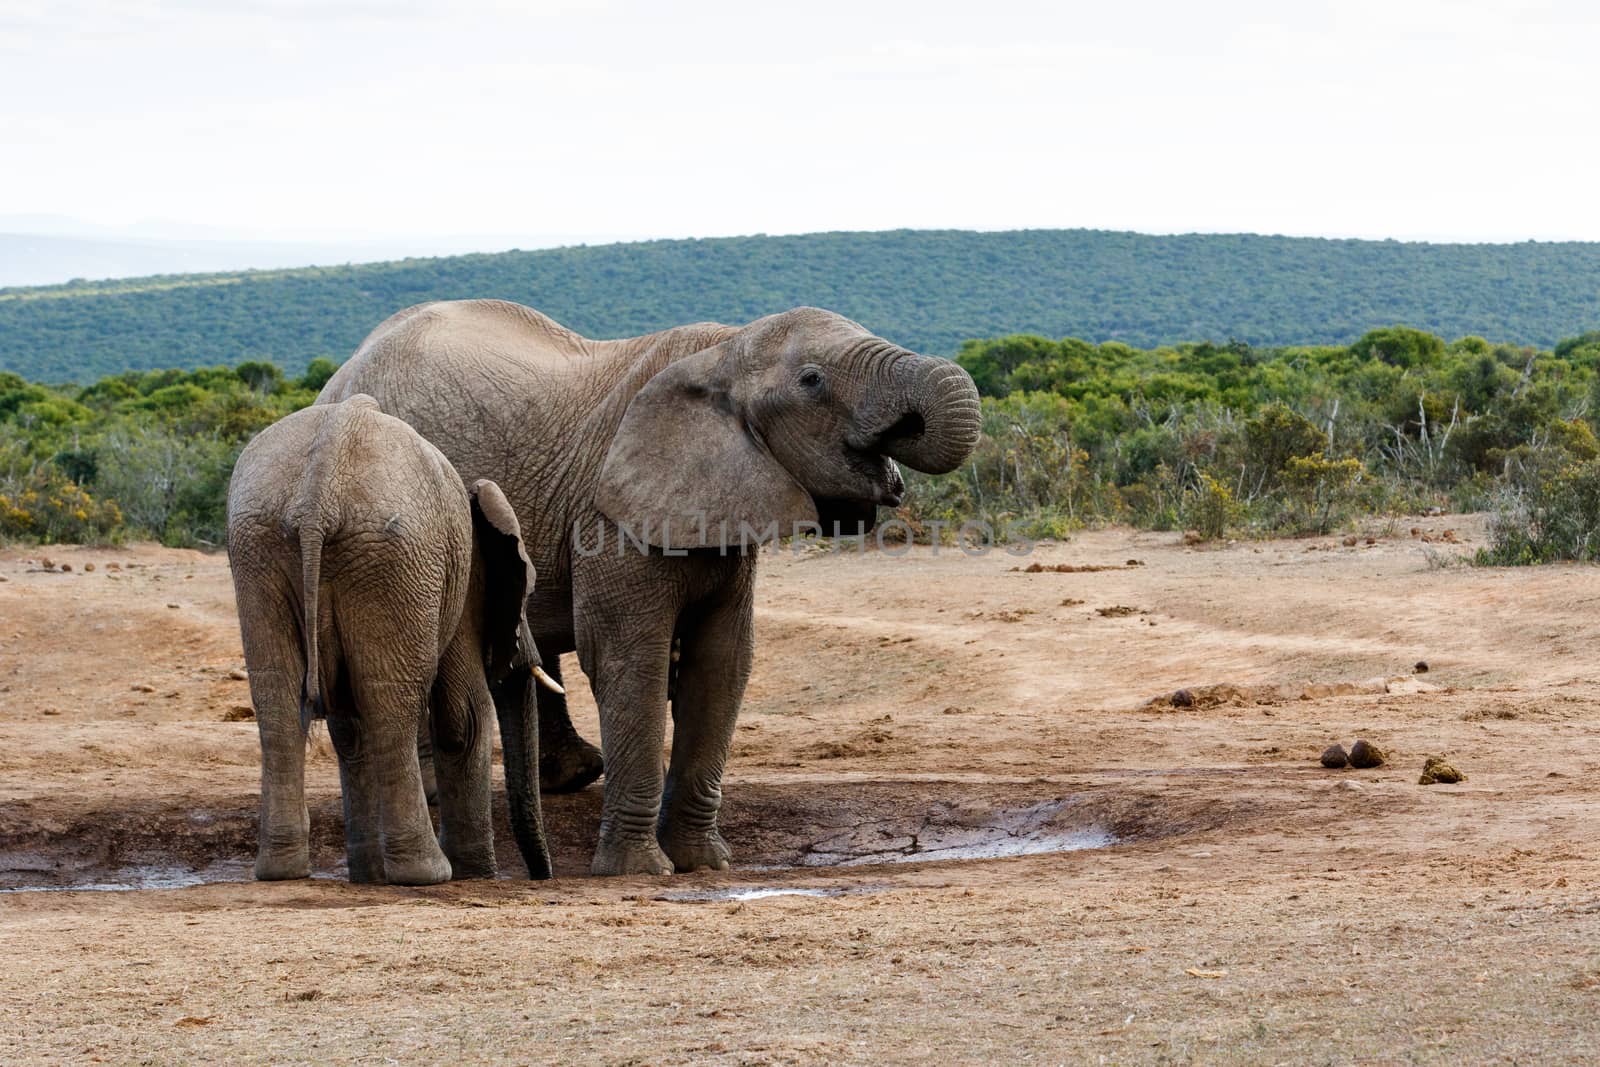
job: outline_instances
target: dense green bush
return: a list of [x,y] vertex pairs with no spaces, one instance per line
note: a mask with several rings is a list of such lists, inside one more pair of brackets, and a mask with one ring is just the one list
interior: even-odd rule
[[1489,522],[1489,545],[1477,554],[1480,563],[1499,565],[1537,564],[1559,560],[1600,561],[1600,459],[1580,462],[1574,462],[1537,476],[1520,486],[1506,488],[1501,505]]
[[233,368],[123,373],[82,388],[33,386],[12,375],[0,374],[0,537],[45,542],[105,541],[127,536],[154,538],[173,545],[219,545],[224,541],[226,488],[236,456],[250,436],[287,413],[312,402],[331,370],[315,366],[316,378],[289,380],[272,364],[256,363]]
[[[1094,523],[1127,522],[1149,529],[1191,528],[1203,536],[1330,531],[1360,515],[1413,512],[1428,508],[1501,508],[1492,556],[1508,562],[1593,557],[1594,498],[1588,495],[1600,453],[1594,422],[1600,390],[1600,333],[1581,335],[1546,352],[1467,337],[1449,344],[1417,330],[1393,327],[1373,331],[1349,347],[1190,344],[1149,349],[1020,335],[964,344],[959,358],[983,391],[983,434],[974,455],[959,470],[935,479],[908,472],[909,493],[900,514],[920,540],[972,518],[1022,537],[1055,537]],[[154,536],[170,544],[220,544],[224,535],[226,485],[239,450],[255,432],[312,399],[337,368],[321,358],[296,379],[261,361],[189,371],[126,372],[84,386],[40,386],[0,372],[0,536],[44,541]]]
[[1600,332],[1559,344],[1558,354],[1466,337],[1451,344],[1414,329],[1391,327],[1372,331],[1347,348],[1325,346],[1260,349],[1239,343],[1183,345],[1146,350],[1026,336],[967,342],[958,358],[984,392],[985,434],[976,456],[961,472],[939,480],[915,478],[905,513],[916,517],[959,511],[1054,527],[1122,520],[1155,530],[1185,526],[1211,538],[1229,531],[1326,532],[1361,514],[1416,512],[1431,507],[1483,509],[1506,490],[1549,481],[1553,471],[1600,455],[1592,421],[1600,407]]

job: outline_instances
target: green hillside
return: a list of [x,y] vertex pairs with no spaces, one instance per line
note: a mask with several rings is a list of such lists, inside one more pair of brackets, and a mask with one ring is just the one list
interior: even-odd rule
[[0,367],[36,381],[88,381],[125,370],[229,364],[263,358],[296,372],[318,355],[342,360],[374,325],[403,306],[430,299],[497,296],[530,304],[591,337],[624,336],[700,319],[740,322],[802,303],[830,307],[905,345],[952,355],[964,339],[1022,332],[1149,347],[1199,339],[1244,341],[1256,346],[1315,343],[1348,344],[1371,328],[1402,322],[1450,339],[1471,334],[1545,347],[1600,325],[1600,243],[1457,245],[1225,235],[1156,236],[1087,230],[1005,232],[905,231],[670,241],[421,259],[357,266],[164,277],[0,291]]

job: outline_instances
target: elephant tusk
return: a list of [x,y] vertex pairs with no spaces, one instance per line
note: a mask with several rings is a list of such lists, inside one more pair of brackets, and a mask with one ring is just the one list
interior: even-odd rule
[[565,695],[565,691],[563,687],[546,673],[540,666],[536,665],[531,667],[531,672],[538,681],[547,688],[558,694]]

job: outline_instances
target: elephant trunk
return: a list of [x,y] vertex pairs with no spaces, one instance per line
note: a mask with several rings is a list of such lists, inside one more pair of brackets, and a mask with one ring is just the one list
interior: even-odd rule
[[928,474],[942,474],[957,468],[976,448],[980,434],[981,422],[978,392],[970,376],[955,362],[896,349],[883,363],[878,397],[866,426],[871,427],[850,442],[855,446],[885,455],[911,468]]

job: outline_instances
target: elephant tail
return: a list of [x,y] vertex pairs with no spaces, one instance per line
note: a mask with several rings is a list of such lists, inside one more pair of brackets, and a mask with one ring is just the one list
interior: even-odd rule
[[312,720],[326,717],[319,658],[319,602],[323,549],[331,532],[337,539],[342,525],[341,512],[335,490],[339,469],[346,460],[349,440],[359,432],[365,416],[380,411],[376,401],[368,395],[358,394],[332,406],[318,409],[327,412],[311,446],[298,500],[292,512],[299,532],[302,569],[303,633],[306,666],[301,703],[301,732],[308,734]]
[[326,717],[320,681],[320,665],[318,641],[319,619],[319,595],[324,534],[318,520],[314,518],[300,530],[302,565],[303,632],[305,653],[305,672],[301,705],[300,722],[303,735],[309,735],[311,720]]

